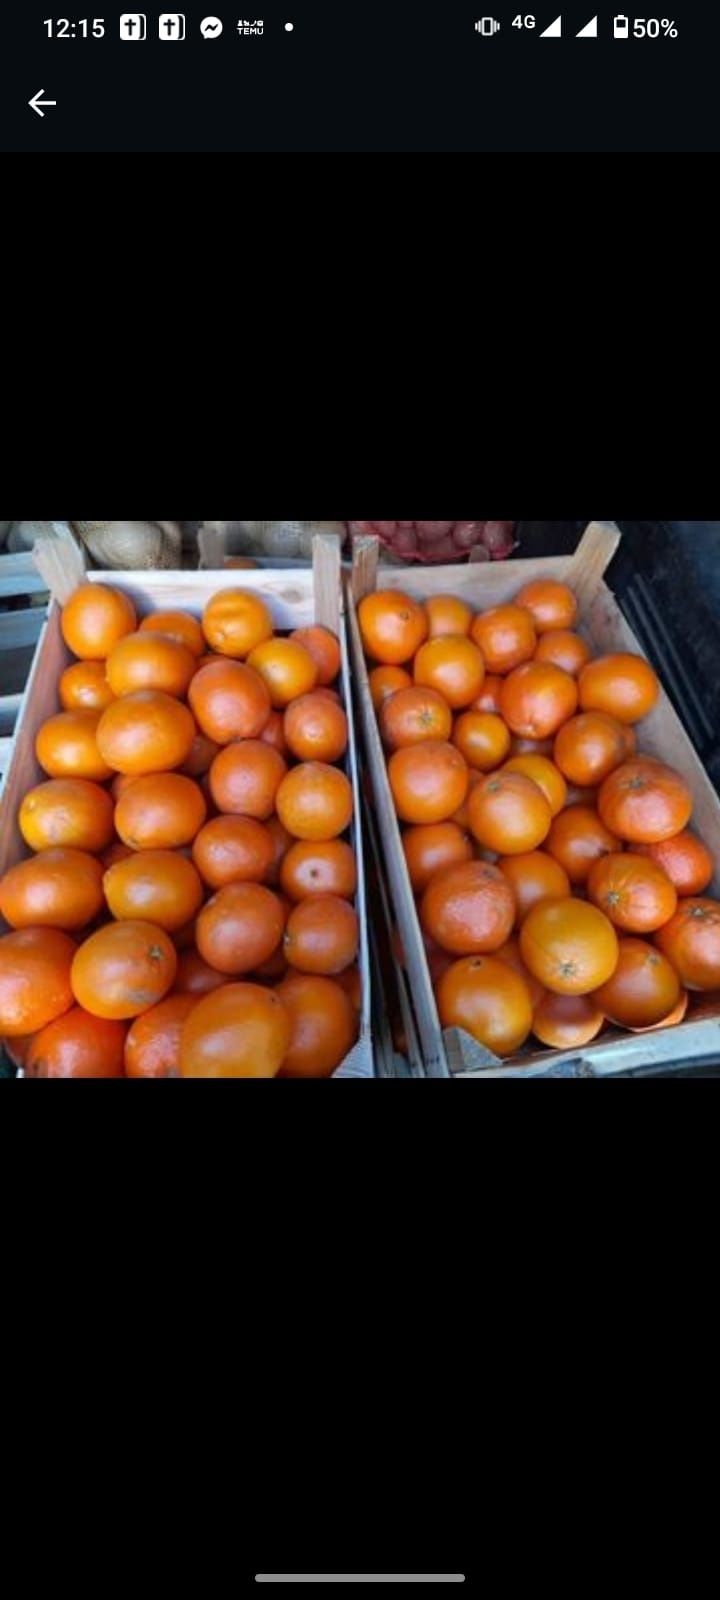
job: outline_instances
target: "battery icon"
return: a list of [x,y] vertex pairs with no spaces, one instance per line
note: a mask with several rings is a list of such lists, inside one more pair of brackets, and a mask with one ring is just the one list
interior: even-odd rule
[[629,20],[627,16],[621,15],[615,15],[613,24],[614,38],[629,38]]

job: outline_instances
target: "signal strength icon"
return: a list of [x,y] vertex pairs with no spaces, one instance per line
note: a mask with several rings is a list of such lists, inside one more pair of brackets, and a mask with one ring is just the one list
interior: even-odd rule
[[597,38],[598,34],[598,19],[596,15],[582,28],[576,33],[576,38]]
[[562,16],[558,16],[539,36],[541,38],[558,38],[562,36]]

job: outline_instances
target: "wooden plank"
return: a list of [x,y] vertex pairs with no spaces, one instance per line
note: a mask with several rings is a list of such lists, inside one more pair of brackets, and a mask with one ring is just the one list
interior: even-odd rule
[[12,733],[18,716],[23,696],[19,694],[10,694],[0,697],[0,735],[8,735]]
[[580,615],[585,614],[596,594],[620,542],[620,532],[615,524],[592,522],[588,526],[574,555],[569,562],[566,580],[573,589],[577,597]]
[[56,522],[54,537],[38,540],[32,553],[34,563],[51,594],[62,605],[87,576],[83,555],[78,544],[67,526]]
[[340,634],[340,611],[342,595],[341,574],[341,551],[339,539],[334,535],[324,534],[313,537],[313,566],[316,621],[336,633]]
[[355,603],[378,587],[377,578],[380,550],[380,540],[375,536],[364,535],[354,538],[352,548],[352,592]]
[[[458,1029],[442,1034],[388,779],[384,752],[372,700],[350,583],[346,603],[356,685],[391,896],[406,955],[411,1000],[415,1009],[425,1076],[606,1075],[647,1066],[667,1058],[668,1046],[679,1056],[696,1056],[709,1049],[708,1038],[720,1049],[720,1033],[691,1020],[671,1030],[641,1036],[621,1035],[567,1056],[532,1048],[503,1066]],[[460,592],[477,607],[512,598],[524,581],[549,576],[570,580],[574,557],[498,564],[493,570],[481,565],[479,586],[473,576],[463,587],[455,579],[466,569],[451,567],[399,574],[393,569],[379,569],[377,585],[404,589],[418,599],[435,592]],[[707,841],[716,861],[720,863],[720,801],[667,695],[662,691],[656,708],[638,729],[641,749],[677,767],[687,779],[694,799],[693,825]],[[617,530],[596,523],[587,542],[579,571],[583,605],[580,627],[595,653],[644,653],[600,572],[605,570],[618,542]],[[720,874],[716,875],[711,892],[720,895]],[[481,580],[491,577],[492,598]]]
[[60,674],[72,659],[62,639],[59,608],[53,601],[42,639],[35,654],[25,695],[23,711],[18,723],[13,741],[13,748],[0,807],[0,873],[5,871],[27,853],[16,820],[21,801],[29,789],[46,778],[36,759],[34,750],[35,738],[40,725],[59,710],[57,686]]
[[[146,571],[90,571],[85,575],[88,581],[109,584],[126,592],[132,599],[141,616],[158,609],[184,609],[199,617],[210,597],[221,589],[242,587],[260,595],[269,607],[276,627],[284,631],[311,624],[315,619],[315,609],[312,567],[293,569],[255,569],[153,573]],[[165,581],[159,590],[157,580],[162,577]]]
[[8,737],[0,737],[0,779],[3,778],[9,764],[12,748],[12,738]]
[[[539,577],[547,577],[566,582],[571,556],[510,561],[436,566],[408,565],[400,568],[378,565],[375,588],[399,590],[421,601],[441,592],[458,595],[479,610],[511,601],[524,584]],[[364,577],[357,580],[361,591]],[[356,581],[353,574],[353,590]]]
[[47,585],[34,564],[31,552],[0,555],[0,597],[43,592],[47,589]]
[[[45,607],[36,606],[9,612],[0,612],[0,651],[15,649],[35,644],[40,636],[44,625],[46,614]],[[0,674],[2,669],[0,657]]]

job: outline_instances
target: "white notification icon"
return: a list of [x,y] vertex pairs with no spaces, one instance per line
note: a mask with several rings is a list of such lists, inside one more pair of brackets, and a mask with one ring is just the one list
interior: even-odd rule
[[208,16],[203,19],[200,24],[200,30],[201,34],[204,39],[213,39],[219,37],[223,31],[223,23],[218,17],[212,16]]

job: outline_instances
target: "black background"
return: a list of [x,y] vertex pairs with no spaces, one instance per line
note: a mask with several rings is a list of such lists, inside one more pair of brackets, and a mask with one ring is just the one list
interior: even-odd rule
[[[496,5],[501,31],[490,39],[474,33],[473,19],[486,13],[478,1],[378,0],[355,6],[344,0],[264,0],[258,11],[266,24],[263,38],[238,38],[235,27],[240,10],[220,4],[186,9],[187,38],[167,45],[157,40],[157,19],[164,6],[148,11],[148,40],[143,43],[121,43],[117,21],[128,0],[112,11],[100,0],[95,9],[106,13],[104,39],[48,39],[42,18],[52,14],[82,17],[89,9],[24,0],[21,7],[5,10],[0,68],[0,149],[25,152],[422,151],[576,151],[580,152],[715,151],[720,147],[720,113],[715,88],[720,32],[719,9],[660,0],[651,10],[675,19],[680,35],[675,39],[613,41],[610,32],[614,7],[595,7],[592,0],[547,0],[535,11],[536,31],[522,32],[510,26],[518,6]],[[218,14],[225,24],[223,39],[206,43],[199,35],[199,22],[205,14]],[[58,104],[40,119],[26,103],[41,87]],[[599,38],[576,41],[574,34],[598,9]],[[540,40],[539,36],[561,8],[565,38]],[[648,12],[648,1],[629,10],[630,17]],[[293,34],[283,32],[286,19],[295,22]]]

